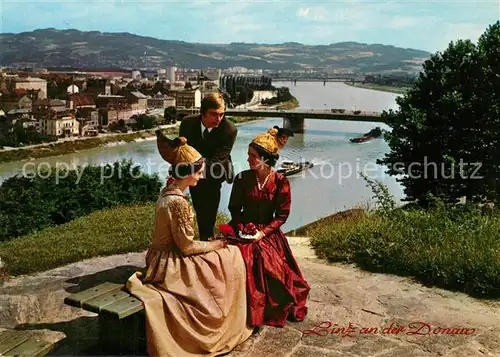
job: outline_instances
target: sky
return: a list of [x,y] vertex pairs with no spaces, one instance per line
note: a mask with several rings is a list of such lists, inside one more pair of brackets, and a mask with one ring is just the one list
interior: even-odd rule
[[22,32],[42,28],[89,30],[105,32],[126,32],[163,39],[205,43],[226,43],[235,42],[258,43],[271,43],[296,42],[313,45],[327,45],[331,43],[350,41],[385,44],[434,52],[445,50],[451,40],[470,39],[475,42],[487,27],[500,19],[500,0],[453,1],[413,0],[385,1],[380,0],[308,1],[286,0],[180,1],[154,0],[36,0],[0,0],[0,32]]

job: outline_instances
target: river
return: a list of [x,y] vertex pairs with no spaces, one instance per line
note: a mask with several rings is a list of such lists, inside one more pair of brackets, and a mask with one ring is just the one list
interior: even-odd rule
[[[370,178],[382,181],[399,202],[404,195],[400,184],[384,173],[384,168],[375,163],[378,158],[382,158],[389,148],[383,138],[360,144],[351,144],[348,139],[364,133],[377,126],[388,129],[385,125],[374,123],[306,119],[304,134],[298,134],[289,140],[287,145],[281,152],[281,160],[306,160],[315,162],[314,168],[297,175],[289,177],[292,193],[292,205],[290,217],[283,227],[284,231],[291,230],[333,213],[357,206],[365,206],[371,199],[373,195],[363,178],[357,172],[362,171]],[[62,156],[29,161],[0,164],[0,182],[13,175],[30,172],[34,169],[57,165],[74,168],[80,165],[97,165],[124,159],[130,159],[141,167],[143,172],[158,172],[164,178],[169,166],[163,162],[156,149],[156,144],[154,140],[98,148]],[[275,82],[275,87],[288,86],[292,94],[298,99],[301,109],[314,109],[337,108],[357,110],[378,111],[397,108],[396,94],[351,87],[339,82],[328,83],[324,86],[322,82],[299,82],[295,85],[291,82]],[[274,118],[241,124],[232,155],[236,171],[247,169],[246,154],[248,145],[253,137],[275,125],[282,125],[282,119]],[[232,186],[224,183],[220,207],[221,211],[228,213],[227,207]]]

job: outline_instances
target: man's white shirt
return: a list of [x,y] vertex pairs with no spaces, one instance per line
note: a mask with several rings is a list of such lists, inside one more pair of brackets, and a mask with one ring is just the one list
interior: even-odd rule
[[[206,128],[201,121],[201,134],[203,139],[204,135],[204,131]],[[208,132],[210,133],[211,132],[213,128],[208,128]]]

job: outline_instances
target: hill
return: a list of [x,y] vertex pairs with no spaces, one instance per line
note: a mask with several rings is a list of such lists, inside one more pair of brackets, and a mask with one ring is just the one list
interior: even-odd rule
[[358,72],[418,71],[422,62],[430,56],[429,52],[413,49],[405,49],[387,45],[346,42],[315,46],[289,42],[278,44],[239,43],[219,44],[190,43],[181,41],[165,40],[125,33],[105,33],[96,31],[60,30],[49,28],[14,34],[10,33],[0,33],[0,65],[7,66],[31,63],[36,59],[38,66],[51,68],[55,67],[88,68],[116,68],[129,69],[165,67],[171,65],[188,68],[203,68],[207,67],[226,68],[234,66],[242,66],[253,69],[286,70],[312,69],[329,71],[335,69],[348,69]]

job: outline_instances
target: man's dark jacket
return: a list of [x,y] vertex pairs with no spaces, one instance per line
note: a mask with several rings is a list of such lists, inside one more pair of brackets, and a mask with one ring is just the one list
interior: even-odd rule
[[188,144],[198,150],[202,156],[206,159],[206,178],[215,180],[221,182],[225,181],[232,184],[234,178],[234,168],[230,154],[236,139],[237,133],[237,128],[234,123],[224,117],[217,128],[212,129],[206,141],[202,138],[201,121],[201,115],[197,114],[184,117],[180,125],[179,136],[186,137]]

